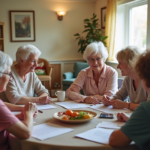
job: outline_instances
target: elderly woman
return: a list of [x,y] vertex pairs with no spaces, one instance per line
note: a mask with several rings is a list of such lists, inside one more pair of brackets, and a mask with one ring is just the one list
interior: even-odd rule
[[[11,68],[12,70],[12,79],[8,84],[6,91],[0,97],[3,98],[4,101],[7,101],[14,104],[26,104],[27,102],[42,103],[47,104],[45,103],[50,103],[51,99],[48,95],[49,95],[48,91],[41,83],[34,71],[37,66],[38,61],[38,57],[39,57],[41,53],[38,48],[34,47],[36,46],[31,45],[27,44],[29,45],[26,45],[19,47],[16,53],[16,58],[17,64]],[[37,96],[38,97],[32,97],[34,96],[34,92]]]
[[[133,110],[135,110],[137,106],[138,106],[140,102],[143,102],[148,100],[148,96],[147,92],[143,90],[142,84],[134,68],[137,61],[139,57],[142,52],[139,48],[132,46],[130,46],[123,49],[117,53],[117,56],[118,64],[117,68],[121,70],[121,72],[122,76],[126,76],[123,82],[122,86],[118,92],[111,98],[112,101],[110,102],[108,97],[105,97],[103,101],[104,105],[113,105],[114,108],[125,108]],[[124,101],[129,95],[130,101],[130,103],[128,103]]]
[[[75,101],[80,102],[90,103],[95,104],[99,104],[102,100],[104,95],[105,96],[112,96],[117,90],[117,83],[118,75],[116,71],[112,68],[106,65],[105,62],[108,56],[108,53],[106,48],[103,44],[102,42],[95,42],[90,44],[86,47],[86,48],[83,55],[83,58],[88,62],[89,66],[89,67],[82,70],[81,71],[74,82],[67,91],[66,93],[67,97]],[[83,89],[85,95],[81,95],[80,92],[81,89]]]
[[[8,108],[10,108],[13,110],[17,110],[21,109],[19,107],[14,105],[15,104],[10,104],[7,106],[5,105],[1,99],[0,100],[0,150],[6,150],[10,149],[9,144],[9,133],[13,134],[15,136],[20,139],[26,139],[30,137],[31,135],[33,123],[33,116],[35,116],[37,112],[36,104],[34,103],[27,103],[23,109],[22,113],[15,116],[12,114]],[[11,71],[10,67],[12,64],[12,60],[7,54],[3,53],[0,50],[0,92],[2,92],[6,90],[7,83],[10,81],[11,81],[12,76],[10,71]],[[22,122],[18,119],[24,119],[23,122]]]
[[[150,125],[150,101],[146,102],[144,102],[140,104],[137,108],[132,114],[130,118],[126,123],[125,125],[120,128],[122,129],[116,130],[113,132],[112,133],[109,140],[109,144],[112,146],[117,147],[125,147],[130,144],[131,141],[134,141],[137,146],[142,150],[149,150],[150,148]],[[149,70],[150,62],[150,53],[148,50],[147,52],[140,56],[140,57],[136,65],[135,70],[141,80],[142,85],[145,91],[147,91],[147,93],[150,93],[150,68]]]

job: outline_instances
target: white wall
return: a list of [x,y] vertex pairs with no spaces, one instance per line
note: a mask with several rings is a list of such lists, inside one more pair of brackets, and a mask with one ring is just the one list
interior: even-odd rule
[[[10,42],[9,15],[9,10],[34,10],[35,12],[35,25],[36,41],[34,42],[30,42],[31,45],[32,44],[38,47],[42,52],[42,53],[41,57],[46,59],[50,61],[56,60],[60,61],[61,60],[71,60],[82,59],[82,55],[78,52],[78,46],[74,36],[73,35],[78,32],[81,33],[84,29],[83,24],[83,20],[92,16],[93,12],[94,12],[95,4],[94,2],[56,2],[49,0],[0,0],[0,21],[5,23],[5,52],[10,55],[14,60],[15,58],[15,53],[18,47],[21,45],[29,43],[29,42]],[[67,12],[62,21],[59,21],[55,12],[60,9],[64,10]]]
[[107,5],[107,0],[97,0],[95,3],[95,12],[97,15],[100,22],[100,26],[101,24],[101,8],[108,6]]

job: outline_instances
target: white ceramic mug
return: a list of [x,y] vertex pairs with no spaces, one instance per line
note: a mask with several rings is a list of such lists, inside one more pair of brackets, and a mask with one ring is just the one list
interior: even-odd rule
[[55,95],[57,96],[58,101],[65,101],[65,91],[58,91],[56,93],[55,91]]

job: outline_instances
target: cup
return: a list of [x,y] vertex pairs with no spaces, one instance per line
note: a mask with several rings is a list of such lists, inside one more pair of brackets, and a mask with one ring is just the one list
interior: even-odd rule
[[57,91],[58,92],[55,92],[56,97],[57,96],[58,101],[62,101],[60,102],[65,101],[65,91]]

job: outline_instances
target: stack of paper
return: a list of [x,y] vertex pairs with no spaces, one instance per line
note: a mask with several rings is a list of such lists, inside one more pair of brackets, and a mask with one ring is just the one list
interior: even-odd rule
[[77,137],[92,141],[104,144],[108,144],[109,142],[109,138],[111,134],[113,131],[113,130],[106,129],[100,128],[95,128],[90,130],[89,130],[85,132],[75,135]]
[[49,109],[58,108],[54,106],[49,104],[42,104],[44,105],[40,104],[37,104],[38,111],[39,110]]
[[124,122],[103,122],[101,123],[100,123],[95,127],[100,128],[108,128],[115,129],[119,129],[120,127],[121,126],[125,124]]
[[110,106],[105,106],[102,104],[95,104],[97,105],[90,106],[90,108],[100,111],[107,113],[115,113],[115,114],[119,112],[133,112],[131,110],[125,109],[114,109],[112,105]]
[[54,137],[71,131],[74,129],[68,128],[67,128],[57,125],[49,123],[45,123],[43,124],[37,125],[33,127],[32,136],[32,137],[36,138],[40,140],[44,140],[48,138]]
[[82,108],[90,107],[90,105],[81,103],[79,103],[72,101],[69,101],[65,102],[55,102],[55,104],[59,105],[67,109],[71,109]]

